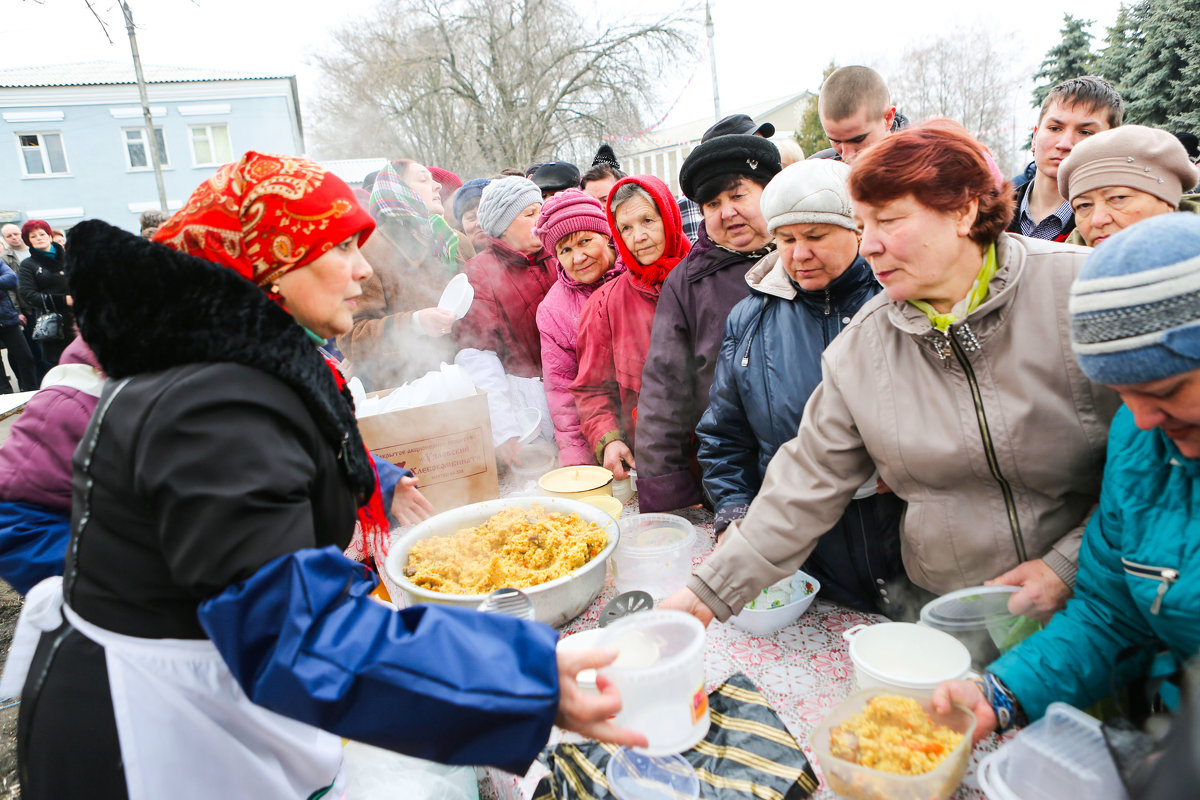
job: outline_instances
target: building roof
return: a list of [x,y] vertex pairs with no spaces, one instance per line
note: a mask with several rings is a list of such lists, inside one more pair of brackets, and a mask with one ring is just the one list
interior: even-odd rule
[[[106,85],[134,84],[136,80],[132,62],[93,61],[86,62],[5,69],[0,69],[0,88],[30,87]],[[147,83],[153,84],[237,80],[265,80],[294,77],[280,74],[274,75],[215,69],[143,64],[143,72]]]
[[[615,137],[628,142],[627,149],[637,148],[641,151],[698,142],[705,131],[716,122],[711,115],[699,119],[665,128],[659,128],[642,135],[633,137]],[[725,111],[725,115],[743,113],[760,122],[785,109],[807,98],[812,93],[804,91]]]

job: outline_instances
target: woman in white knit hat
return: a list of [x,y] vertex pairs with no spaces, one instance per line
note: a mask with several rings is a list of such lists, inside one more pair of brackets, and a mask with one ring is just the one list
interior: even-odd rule
[[474,291],[474,301],[468,313],[454,325],[454,337],[461,350],[454,361],[466,369],[477,386],[488,392],[496,454],[503,464],[519,463],[521,427],[515,410],[525,405],[541,412],[541,436],[553,443],[553,429],[542,383],[541,339],[536,322],[536,310],[557,278],[557,267],[535,232],[543,195],[533,181],[513,176],[491,182],[484,188],[478,208],[478,222],[490,238],[487,248],[467,263],[464,270]]
[[[762,193],[760,207],[778,249],[763,258],[745,274],[752,293],[735,306],[728,318],[709,405],[696,430],[705,492],[715,506],[718,533],[745,513],[761,487],[768,463],[780,446],[795,437],[808,398],[821,380],[821,353],[865,302],[883,289],[858,251],[860,239],[847,186],[850,167],[838,161],[823,159],[794,163],[775,176]],[[903,578],[898,525],[904,505],[893,493],[876,494],[874,475],[847,507],[840,520],[821,539],[803,568],[821,582],[823,597],[866,611],[896,614],[887,584]]]

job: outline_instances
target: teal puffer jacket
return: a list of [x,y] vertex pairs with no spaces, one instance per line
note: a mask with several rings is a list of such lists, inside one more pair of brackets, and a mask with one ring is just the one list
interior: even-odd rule
[[1100,503],[1084,533],[1074,597],[1047,627],[995,662],[989,669],[1013,691],[1032,720],[1041,717],[1050,701],[1061,700],[1083,709],[1136,677],[1147,665],[1153,653],[1165,645],[1181,663],[1194,656],[1200,648],[1200,461],[1184,457],[1162,430],[1141,431],[1135,426],[1132,413],[1122,406],[1112,423]]

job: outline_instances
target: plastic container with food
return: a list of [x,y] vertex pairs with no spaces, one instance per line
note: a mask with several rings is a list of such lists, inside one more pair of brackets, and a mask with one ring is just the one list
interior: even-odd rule
[[[928,695],[890,689],[858,692],[832,710],[813,733],[810,744],[829,788],[839,796],[853,800],[944,800],[954,794],[968,768],[976,719],[973,713],[960,705],[954,705],[948,714],[940,715],[932,707]],[[869,701],[878,697],[901,697],[914,699],[934,725],[943,726],[962,736],[955,747],[949,750],[933,768],[922,774],[899,774],[861,765],[852,760],[834,755],[834,745],[831,740],[834,730],[865,710]],[[854,748],[853,738],[848,742],[843,734],[838,740],[838,750],[844,756],[847,746]],[[898,745],[902,747],[928,747],[927,742]]]
[[802,571],[798,571],[791,577],[780,581],[765,589],[736,615],[731,618],[733,624],[744,631],[757,635],[771,634],[795,622],[813,604],[821,584],[813,577]]
[[612,495],[613,473],[604,467],[582,465],[584,466],[567,466],[547,472],[539,478],[538,483],[542,492],[548,496],[576,499],[596,495]]
[[652,610],[626,616],[604,628],[600,646],[617,650],[619,655],[613,663],[599,669],[598,673],[615,684],[621,696],[622,709],[615,718],[616,725],[645,734],[649,747],[635,749],[651,756],[671,755],[688,750],[706,736],[710,723],[705,681],[704,652],[705,628],[694,616],[676,610]]
[[673,514],[646,513],[631,516],[621,520],[621,542],[613,555],[614,579],[618,592],[638,590],[646,591],[657,600],[666,597],[684,586],[692,572],[692,552],[696,538],[695,529],[689,521]]
[[1042,623],[1037,620],[1012,614],[1008,609],[1008,600],[1021,588],[1014,586],[978,586],[951,592],[927,603],[921,610],[920,619],[923,624],[948,633],[963,643],[971,654],[972,666],[977,670],[983,669],[1028,636],[1042,628]]
[[1129,800],[1107,745],[1098,720],[1064,703],[1054,702],[1049,705],[1045,716],[1020,731],[1014,739],[982,762],[977,774],[980,785],[991,800],[1042,800],[1046,798],[1085,798],[1089,800]]
[[964,678],[970,670],[971,658],[967,648],[951,635],[922,625],[892,622],[872,625],[856,625],[842,635],[849,643],[849,654],[854,665],[857,689],[892,689],[930,692],[943,681]]

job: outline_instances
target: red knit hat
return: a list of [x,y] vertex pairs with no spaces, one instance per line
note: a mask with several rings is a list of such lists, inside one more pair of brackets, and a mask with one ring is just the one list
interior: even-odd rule
[[357,201],[348,184],[308,159],[248,152],[236,162],[224,166],[195,190],[185,205],[160,228],[152,239],[176,250],[234,269],[243,277],[263,288],[284,274],[310,262],[357,233],[360,246],[376,227],[369,213]]
[[535,231],[547,251],[552,254],[556,253],[555,246],[560,239],[572,233],[583,231],[597,232],[607,236],[611,236],[609,225],[600,202],[579,189],[570,188],[556,193],[544,201]]
[[440,185],[442,189],[441,193],[444,197],[448,197],[455,191],[463,185],[463,181],[454,173],[439,167],[429,166],[427,168],[436,182]]
[[40,220],[28,220],[21,226],[21,237],[26,247],[32,248],[29,236],[31,232],[38,229],[42,230],[48,235],[52,235],[52,231],[51,227],[46,221]]

